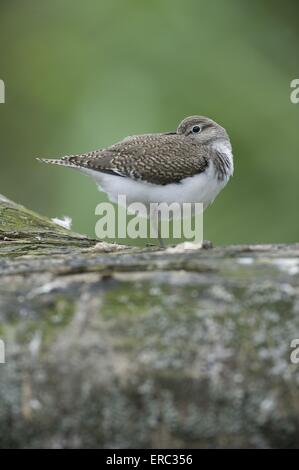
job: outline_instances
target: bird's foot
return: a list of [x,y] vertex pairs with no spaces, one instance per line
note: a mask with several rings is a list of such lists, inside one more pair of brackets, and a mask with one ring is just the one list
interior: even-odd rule
[[209,249],[213,248],[213,245],[211,241],[205,240],[202,243],[186,242],[181,243],[177,245],[167,247],[166,250],[169,253],[178,253],[186,251],[193,251],[205,249]]
[[84,250],[85,251],[96,252],[101,253],[108,253],[122,251],[129,248],[125,245],[120,245],[116,243],[110,243],[105,241],[101,241],[90,247]]

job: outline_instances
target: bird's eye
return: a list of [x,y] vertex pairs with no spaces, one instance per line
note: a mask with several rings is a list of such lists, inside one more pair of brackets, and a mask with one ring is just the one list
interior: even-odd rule
[[194,126],[193,126],[192,131],[194,134],[195,132],[195,134],[200,132],[201,131],[201,127],[197,125],[196,125]]

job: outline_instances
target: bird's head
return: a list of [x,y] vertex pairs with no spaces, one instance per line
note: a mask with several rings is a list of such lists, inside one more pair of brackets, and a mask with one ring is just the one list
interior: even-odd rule
[[229,144],[229,138],[226,130],[210,118],[203,116],[192,116],[184,119],[179,125],[177,129],[177,134],[183,135],[189,138],[194,139],[194,141],[203,144],[210,144],[219,141],[227,141]]

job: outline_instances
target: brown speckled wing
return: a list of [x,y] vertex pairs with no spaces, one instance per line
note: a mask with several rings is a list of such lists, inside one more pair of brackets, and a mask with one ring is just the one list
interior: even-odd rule
[[67,157],[63,159],[72,165],[101,172],[122,176],[155,184],[164,185],[175,182],[179,182],[183,179],[205,171],[208,165],[208,152],[207,148],[182,135],[174,134],[149,134],[147,135],[133,136],[106,149],[95,151],[86,154]]

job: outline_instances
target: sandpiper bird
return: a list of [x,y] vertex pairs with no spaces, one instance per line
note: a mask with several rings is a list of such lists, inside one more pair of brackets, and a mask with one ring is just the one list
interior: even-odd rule
[[182,121],[175,132],[170,132],[129,136],[123,140],[109,147],[82,154],[66,156],[60,159],[40,159],[44,162],[74,168],[92,177],[102,191],[106,192],[111,201],[117,202],[118,195],[125,195],[127,203],[140,202],[146,205],[164,202],[168,204],[175,202],[179,204],[201,202],[204,209],[208,207],[228,181],[233,172],[233,158],[231,144],[226,130],[210,118],[202,116],[191,116]]

